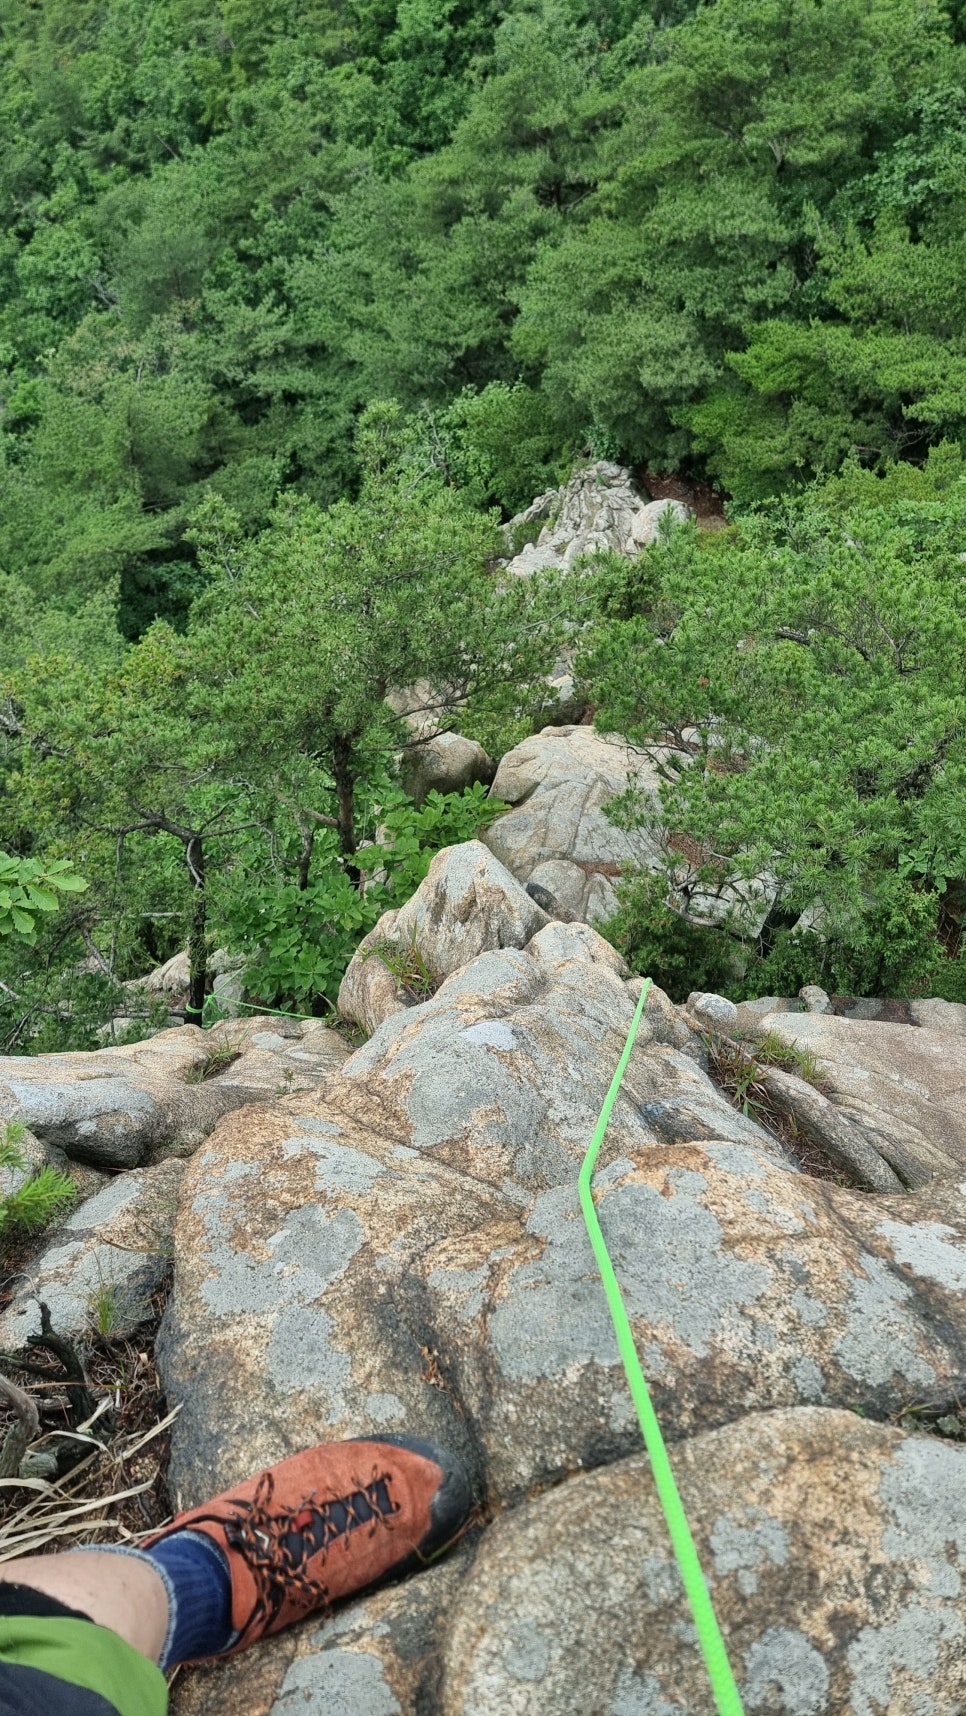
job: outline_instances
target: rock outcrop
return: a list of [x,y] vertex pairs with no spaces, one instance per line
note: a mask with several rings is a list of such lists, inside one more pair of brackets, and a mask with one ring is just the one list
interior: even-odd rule
[[[576,1175],[641,985],[587,925],[547,923],[520,946],[487,948],[445,977],[435,994],[385,1019],[365,1046],[318,1088],[223,1120],[187,1168],[175,1241],[176,1288],[163,1337],[163,1367],[171,1398],[183,1400],[170,1474],[185,1503],[313,1437],[419,1427],[459,1448],[498,1524],[449,1566],[204,1675],[204,1702],[189,1677],[178,1706],[183,1716],[239,1706],[273,1716],[342,1697],[346,1709],[441,1716],[711,1710],[576,1198]],[[915,1402],[954,1403],[966,1382],[966,1224],[957,1177],[879,1197],[807,1175],[779,1140],[727,1103],[704,1069],[702,1043],[682,1012],[652,989],[596,1178],[599,1214],[750,1711],[918,1710],[927,1681],[938,1712],[953,1713],[964,1608],[957,1561],[966,1551],[943,1498],[966,1477],[966,1450],[888,1426]],[[414,909],[417,948],[445,923],[427,904],[460,896],[442,879],[479,855],[455,848]],[[586,1654],[593,1638],[606,1641],[601,1672]],[[947,1576],[922,1571],[922,1544]]]
[[474,783],[491,783],[496,766],[479,743],[456,732],[445,731],[411,746],[400,758],[401,782],[417,804],[421,805],[431,790],[443,793],[460,792]]
[[775,1013],[762,1016],[759,1028],[811,1052],[823,1077],[825,1091],[840,1112],[877,1139],[880,1152],[888,1161],[891,1153],[910,1162],[919,1181],[961,1173],[966,1166],[966,1037],[955,1030],[841,1018],[813,1013]]
[[549,920],[546,913],[481,842],[471,841],[438,852],[422,885],[402,909],[385,913],[356,951],[340,987],[339,1006],[342,1015],[372,1033],[384,1020],[424,997],[427,991],[484,951],[523,947]]
[[114,1335],[123,1333],[143,1319],[148,1300],[161,1284],[170,1266],[179,1188],[185,1164],[174,1157],[150,1167],[117,1176],[72,1214],[55,1240],[42,1253],[34,1267],[22,1275],[11,1303],[0,1317],[0,1348],[16,1352],[41,1331],[40,1302],[47,1303],[56,1333],[70,1339],[93,1330]]
[[[0,1122],[23,1121],[53,1161],[67,1159],[112,1171],[142,1166],[156,1148],[192,1150],[211,1130],[221,1115],[250,1101],[315,1082],[348,1052],[343,1041],[320,1025],[303,1037],[299,1024],[282,1039],[272,1018],[227,1022],[206,1034],[191,1026],[165,1031],[135,1045],[40,1056],[11,1056],[0,1059]],[[263,1058],[267,1046],[273,1058]]]
[[545,492],[506,526],[506,536],[511,548],[522,541],[523,545],[509,562],[509,571],[523,576],[545,567],[570,566],[582,557],[606,549],[631,558],[657,539],[664,521],[679,523],[693,516],[683,503],[673,500],[646,501],[635,484],[631,470],[605,460],[578,468],[563,487]]
[[617,906],[613,883],[628,864],[657,869],[662,854],[658,841],[644,829],[626,832],[607,819],[603,807],[631,784],[657,803],[658,773],[649,756],[622,741],[605,739],[586,726],[549,726],[508,752],[500,763],[490,792],[512,807],[482,835],[486,844],[519,881],[543,887],[570,915],[587,922],[609,918]]
[[[963,1504],[964,1451],[838,1412],[804,1408],[758,1415],[696,1437],[677,1452],[678,1481],[728,1644],[746,1712],[774,1716],[911,1716],[922,1711],[949,1716],[963,1708],[962,1638],[966,1621],[966,1509]],[[711,1716],[714,1708],[691,1626],[682,1623],[682,1591],[645,1457],[640,1455],[567,1483],[504,1516],[491,1528],[460,1591],[446,1641],[444,1716],[503,1716],[512,1710],[570,1716]]]
[[[106,1280],[122,1299],[145,1289],[137,1269],[173,1258],[174,1287],[157,1349],[169,1402],[178,1405],[169,1482],[185,1506],[318,1437],[423,1432],[457,1449],[472,1476],[480,1523],[448,1562],[209,1669],[179,1675],[173,1715],[525,1716],[711,1716],[712,1705],[579,1207],[577,1175],[642,989],[613,948],[586,922],[555,919],[528,892],[553,832],[552,796],[525,753],[507,761],[507,784],[531,829],[497,857],[490,837],[441,852],[414,898],[382,921],[347,973],[344,1005],[372,1034],[354,1054],[322,1024],[267,1020],[162,1034],[134,1049],[3,1062],[0,1088],[50,1150],[118,1137],[130,1155],[158,1154],[159,1165],[117,1176],[55,1236],[0,1326],[0,1344],[15,1346],[33,1328],[40,1285],[62,1323],[77,1328]],[[952,1421],[966,1390],[965,1041],[954,1012],[900,1025],[694,995],[683,1009],[652,987],[595,1175],[596,1205],[747,1710],[780,1716],[959,1716],[966,1604],[965,1448],[910,1426]],[[731,1103],[709,1074],[705,1033],[739,1032],[747,1022],[814,1053],[823,1088],[778,1066],[891,1171],[880,1191],[806,1172],[791,1131],[778,1135]],[[189,1141],[172,1094],[217,1098]],[[585,793],[568,826],[584,839],[598,808]],[[172,1142],[191,1160],[162,1159]]]
[[[766,918],[774,890],[767,876],[709,885],[703,873],[706,855],[685,838],[672,836],[661,825],[659,801],[660,773],[652,755],[614,736],[607,737],[584,725],[547,726],[502,757],[490,793],[512,808],[493,823],[481,838],[522,883],[538,887],[557,903],[562,915],[593,923],[606,921],[618,907],[614,883],[627,867],[667,873],[670,859],[672,880],[669,897],[694,923],[719,924],[730,914],[739,914],[746,933],[756,933]],[[653,811],[647,825],[625,830],[610,820],[605,809],[615,797],[630,789]],[[662,761],[676,755],[665,750]]]

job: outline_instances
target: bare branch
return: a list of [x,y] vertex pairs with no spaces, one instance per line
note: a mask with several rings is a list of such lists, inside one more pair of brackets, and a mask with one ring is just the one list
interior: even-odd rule
[[91,935],[86,927],[80,925],[80,933],[85,946],[92,959],[96,962],[105,975],[112,979],[113,973],[111,967],[95,944]]
[[0,1374],[0,1397],[17,1415],[17,1422],[9,1427],[0,1451],[0,1477],[15,1477],[19,1475],[22,1460],[30,1443],[39,1433],[39,1416],[35,1402],[7,1378]]

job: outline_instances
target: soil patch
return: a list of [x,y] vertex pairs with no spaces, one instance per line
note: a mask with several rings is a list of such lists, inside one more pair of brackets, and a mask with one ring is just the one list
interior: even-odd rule
[[677,473],[659,473],[645,468],[636,473],[639,484],[653,500],[669,499],[678,501],[689,507],[695,514],[699,527],[706,530],[718,530],[726,528],[725,503],[731,497],[701,481],[691,481]]

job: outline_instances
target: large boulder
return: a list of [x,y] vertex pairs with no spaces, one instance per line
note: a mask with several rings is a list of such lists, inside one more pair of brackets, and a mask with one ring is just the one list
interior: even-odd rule
[[55,1160],[59,1156],[112,1171],[142,1166],[155,1152],[194,1150],[224,1113],[285,1090],[314,1084],[345,1057],[346,1048],[334,1033],[307,1025],[308,1038],[280,1037],[274,1020],[257,1018],[228,1022],[204,1032],[192,1026],[163,1031],[140,1043],[88,1052],[0,1057],[0,1121],[22,1120]]
[[[688,766],[688,756],[665,747],[656,758],[615,736],[604,736],[583,725],[547,727],[503,756],[490,795],[514,807],[494,822],[482,838],[519,880],[545,889],[569,915],[590,922],[605,921],[618,906],[613,883],[626,867],[670,874],[669,902],[695,925],[718,925],[734,917],[746,936],[760,931],[775,895],[775,880],[766,873],[750,878],[729,878],[723,867],[720,882],[708,881],[708,851],[685,835],[668,833],[660,824],[658,761]],[[606,815],[607,804],[630,787],[650,812],[645,825],[626,830],[618,827]]]
[[182,949],[131,986],[143,988],[148,994],[184,995],[188,990],[190,978],[190,962],[188,950]]
[[808,1013],[778,1012],[759,1016],[758,1027],[761,1033],[772,1033],[812,1054],[822,1077],[824,1093],[843,1114],[876,1139],[881,1153],[887,1154],[889,1143],[914,1165],[921,1180],[961,1172],[966,1163],[966,1036],[954,1031]]
[[424,882],[399,911],[391,934],[399,947],[415,946],[431,978],[442,980],[467,965],[482,952],[507,948],[522,948],[548,921],[547,915],[481,841],[471,841],[440,850],[434,857]]
[[41,1331],[40,1302],[47,1303],[55,1332],[70,1339],[94,1330],[115,1335],[126,1331],[144,1317],[146,1304],[169,1270],[183,1161],[172,1159],[148,1168],[119,1175],[76,1209],[30,1270],[20,1276],[16,1294],[0,1318],[0,1349],[17,1351]]
[[[187,996],[190,979],[190,961],[188,949],[183,949],[142,978],[130,982],[124,986],[133,990],[141,989],[152,995]],[[220,948],[209,954],[207,961],[208,974],[216,978],[234,971],[244,962]]]
[[693,515],[687,507],[675,500],[646,501],[637,487],[631,471],[606,460],[578,468],[563,487],[543,493],[522,513],[513,518],[505,529],[509,545],[524,544],[509,562],[511,573],[526,575],[545,567],[569,566],[583,556],[606,549],[631,558],[657,539],[663,521],[682,522]]
[[402,753],[400,771],[402,783],[415,802],[421,806],[429,792],[458,793],[474,783],[491,783],[496,765],[478,742],[453,731],[445,731],[413,744]]
[[412,1004],[436,984],[485,951],[524,946],[549,921],[546,913],[480,841],[470,841],[438,851],[420,888],[400,910],[386,913],[357,949],[340,987],[339,1007],[341,1014],[371,1032],[384,1020]]
[[765,1028],[774,1015],[804,1010],[829,1019],[834,1009],[824,989],[807,985],[795,1007],[785,999],[771,997],[736,1004],[719,995],[694,992],[686,999],[685,1016],[709,1039],[715,1038],[735,1065],[741,1063],[753,1077],[757,1100],[765,1098],[802,1139],[816,1146],[827,1161],[863,1190],[882,1192],[916,1189],[949,1170],[949,1157],[893,1115],[856,1114],[846,1099],[844,1106],[823,1088],[827,1080],[812,1055],[798,1050],[792,1037],[792,1055],[783,1048],[779,1033]]
[[623,741],[603,737],[587,726],[547,727],[506,754],[499,765],[490,793],[513,808],[495,821],[482,837],[486,844],[519,881],[543,887],[568,913],[587,922],[611,916],[617,905],[612,883],[627,864],[656,870],[663,856],[659,841],[644,829],[627,832],[614,825],[604,813],[604,806],[631,784],[657,803],[659,776],[650,756]]
[[[507,1513],[458,1600],[448,1586],[429,1655],[405,1586],[384,1635],[366,1636],[376,1609],[349,1608],[333,1630],[308,1630],[221,1671],[239,1707],[279,1716],[337,1698],[395,1716],[468,1716],[495,1710],[710,1711],[641,1458],[639,1434],[577,1198],[576,1177],[640,991],[613,950],[585,925],[548,924],[521,949],[488,950],[444,981],[434,996],[393,1017],[321,1087],[224,1120],[186,1169],[175,1239],[176,1285],[160,1348],[168,1398],[180,1402],[170,1477],[182,1505],[319,1436],[420,1431],[450,1443],[469,1465],[478,1497]],[[751,1710],[830,1712],[859,1664],[912,1716],[919,1669],[902,1661],[904,1630],[934,1629],[937,1686],[946,1687],[961,1603],[958,1581],[914,1572],[921,1544],[942,1544],[962,1452],[865,1423],[927,1403],[935,1416],[954,1409],[966,1385],[966,1224],[957,1179],[882,1198],[809,1177],[754,1120],[733,1110],[703,1071],[700,1045],[665,997],[651,990],[595,1180],[598,1211],[672,1454],[721,1601]],[[636,1617],[598,1695],[579,1674],[569,1640],[588,1638],[590,1593],[601,1590],[607,1641],[625,1599]],[[892,1542],[889,1507],[905,1494],[910,1539]],[[456,1611],[445,1678],[437,1670],[443,1611]],[[814,1662],[825,1624],[836,1643],[823,1681]],[[420,1675],[407,1679],[395,1656],[408,1636]],[[548,1622],[554,1578],[562,1590],[559,1628]],[[821,1598],[826,1554],[840,1571]],[[512,1586],[520,1627],[498,1597]],[[871,1635],[880,1602],[886,1634]],[[742,1633],[738,1597],[750,1601]]]
[[925,998],[910,1002],[910,1010],[913,1023],[921,1027],[927,1027],[935,1031],[966,1036],[966,1004],[954,1003],[939,998]]
[[[677,1448],[673,1463],[747,1716],[955,1716],[963,1707],[963,1641],[966,1623],[966,1449],[864,1421],[850,1413],[802,1409],[744,1418]],[[474,1566],[462,1588],[446,1641],[442,1716],[588,1716],[712,1716],[714,1705],[646,1457],[639,1455],[559,1487],[498,1520],[485,1536]]]
[[[186,1401],[175,1433],[173,1475],[187,1498],[313,1436],[320,1422],[334,1435],[419,1424],[456,1439],[500,1493],[514,1492],[538,1476],[627,1448],[632,1432],[577,1213],[575,1178],[633,1014],[638,985],[627,986],[619,956],[585,926],[550,925],[520,951],[487,952],[445,982],[433,998],[388,1020],[324,1087],[223,1122],[188,1167],[176,1237],[176,1287],[163,1348],[170,1395]],[[786,1164],[780,1145],[728,1104],[693,1058],[672,1045],[660,1003],[654,1003],[655,1029],[645,1020],[611,1124],[612,1177],[632,1173],[633,1152],[708,1138],[756,1152],[755,1163]]]
[[402,951],[393,933],[399,911],[391,910],[382,915],[373,929],[359,943],[342,979],[338,997],[340,1015],[370,1035],[387,1019],[414,1003],[419,998],[407,980],[404,966],[396,956],[402,954],[402,961],[412,963],[412,948]]
[[16,1056],[0,1058],[0,1120],[21,1119],[44,1144],[74,1160],[110,1170],[140,1166],[160,1140],[198,1140],[228,1107],[239,1105],[232,1093],[215,1091],[209,1085],[185,1083],[186,1077],[202,1066],[211,1046],[194,1026],[162,1032],[142,1044],[36,1057]]
[[[175,1287],[159,1347],[167,1398],[180,1404],[169,1473],[176,1502],[185,1506],[317,1437],[419,1432],[444,1440],[465,1459],[479,1501],[500,1515],[468,1575],[464,1562],[345,1610],[330,1627],[308,1627],[181,1686],[178,1716],[363,1708],[395,1716],[485,1716],[488,1710],[710,1713],[605,1304],[579,1207],[576,1178],[641,991],[613,949],[587,925],[549,922],[520,947],[491,947],[443,979],[435,993],[383,1021],[367,1044],[317,1086],[225,1118],[186,1168],[175,1235]],[[957,1513],[963,1451],[872,1423],[922,1409],[944,1420],[966,1389],[966,1222],[957,1175],[919,1191],[873,1196],[805,1174],[778,1140],[730,1105],[705,1073],[702,1046],[683,1013],[651,989],[595,1177],[596,1206],[751,1712],[860,1710],[850,1679],[869,1678],[868,1708],[918,1712],[927,1657],[938,1710],[953,1716],[953,1647],[962,1630]],[[606,1668],[591,1682],[577,1651],[600,1636]]]
[[[584,926],[549,925],[521,952],[487,953],[446,981],[432,999],[393,1018],[320,1090],[224,1122],[188,1168],[176,1239],[177,1285],[165,1341],[165,1373],[172,1396],[186,1401],[175,1434],[172,1473],[188,1499],[312,1435],[321,1421],[333,1436],[422,1424],[467,1451],[481,1485],[504,1501],[569,1470],[612,1460],[633,1447],[636,1431],[577,1200],[576,1176],[631,1019],[637,985],[628,987],[615,952]],[[679,1439],[748,1411],[816,1402],[889,1415],[922,1394],[952,1401],[966,1378],[966,1218],[955,1182],[879,1200],[802,1174],[774,1139],[728,1104],[694,1058],[669,1045],[661,1003],[643,1024],[611,1122],[597,1205],[668,1434]]]

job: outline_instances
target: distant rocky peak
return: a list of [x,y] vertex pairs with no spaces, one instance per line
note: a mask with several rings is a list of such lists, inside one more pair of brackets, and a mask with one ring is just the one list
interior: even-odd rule
[[676,521],[683,521],[694,515],[681,501],[666,499],[651,502],[640,490],[629,468],[603,460],[577,468],[563,487],[545,492],[506,525],[506,538],[513,557],[509,562],[509,571],[525,575],[546,566],[570,565],[583,555],[607,548],[631,559],[657,538],[661,519],[668,514]]

